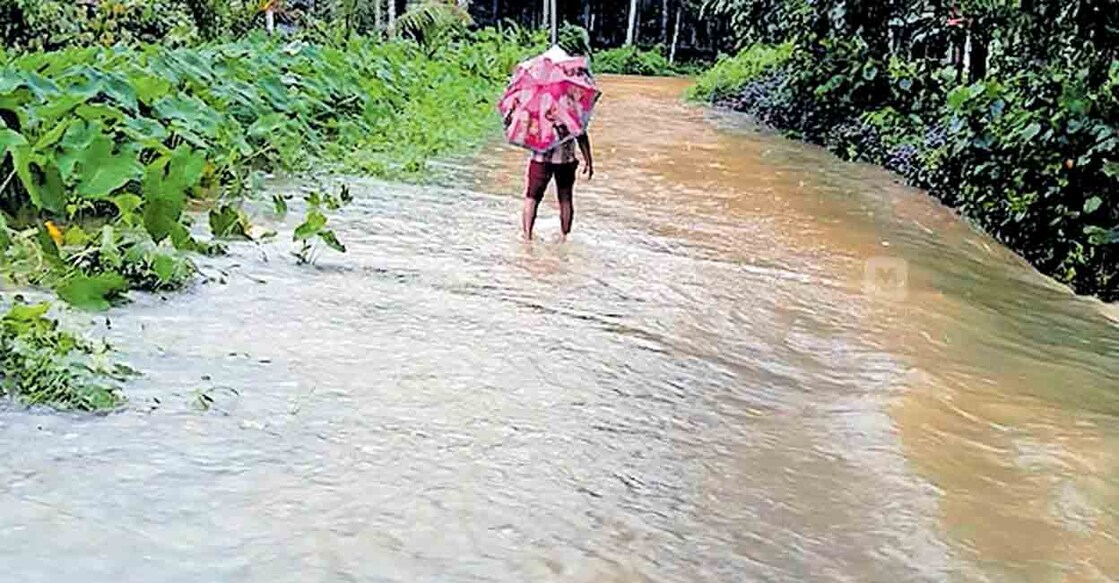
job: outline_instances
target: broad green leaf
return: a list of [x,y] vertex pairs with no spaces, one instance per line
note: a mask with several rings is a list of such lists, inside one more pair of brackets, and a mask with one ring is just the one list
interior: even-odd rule
[[11,148],[17,146],[26,146],[28,143],[25,137],[21,134],[9,128],[0,128],[0,161],[2,161],[4,155]]
[[197,242],[194,240],[187,227],[181,223],[178,223],[171,228],[170,239],[174,248],[181,251],[195,251],[198,246]]
[[206,164],[206,159],[203,153],[193,150],[183,143],[172,152],[167,168],[167,179],[172,187],[182,190],[192,188],[198,184]]
[[0,75],[0,95],[7,95],[13,93],[18,89],[26,85],[25,79],[15,71],[6,68]]
[[77,273],[55,289],[59,297],[76,308],[84,310],[97,311],[102,311],[110,307],[110,299],[127,289],[127,283],[122,275],[112,272],[105,272],[93,276]]
[[178,265],[177,260],[171,256],[163,254],[157,254],[152,261],[151,267],[153,272],[155,273],[162,283],[166,284],[174,281]]
[[205,156],[183,143],[169,155],[159,158],[146,168],[143,186],[143,192],[146,203],[144,207],[144,226],[157,243],[171,235],[174,227],[179,221],[186,202],[188,191],[199,183],[205,164]]
[[23,74],[25,85],[41,100],[47,101],[46,97],[53,97],[58,95],[61,91],[57,84],[45,77],[36,73],[27,72]]
[[335,234],[332,230],[324,230],[319,233],[320,239],[324,241],[328,247],[342,253],[346,253],[346,248],[337,238]]
[[123,127],[124,132],[131,138],[142,141],[149,140],[161,142],[169,136],[169,133],[164,125],[157,121],[149,118],[140,117],[126,119],[122,125],[117,128]]
[[79,118],[70,125],[60,141],[63,151],[55,158],[61,174],[64,180],[69,181],[75,180],[75,170],[80,160],[84,158],[86,152],[93,142],[102,132],[103,125],[99,122],[90,122]]
[[64,245],[74,247],[86,245],[90,240],[90,238],[79,225],[71,225],[65,232],[63,237]]
[[327,222],[327,218],[319,211],[312,210],[307,213],[304,222],[295,229],[293,233],[293,241],[303,241],[318,235],[323,229]]
[[1084,202],[1083,209],[1084,212],[1089,214],[1094,212],[1100,207],[1102,203],[1102,199],[1098,196],[1094,196],[1089,198]]
[[26,145],[19,145],[10,149],[15,170],[35,207],[57,214],[61,213],[65,206],[65,192],[63,182],[57,167],[50,165],[44,165],[44,159],[40,156],[32,153],[30,147]]
[[118,214],[123,217],[131,214],[143,204],[143,199],[136,195],[130,193],[127,193],[114,196],[110,199],[118,209]]
[[107,225],[102,228],[99,250],[100,258],[104,266],[119,268],[122,263],[122,258],[116,236],[115,230],[112,225]]
[[137,97],[140,101],[146,105],[150,105],[158,99],[163,97],[169,94],[172,88],[172,84],[161,78],[144,74],[137,74],[130,78],[132,85],[135,89]]
[[98,122],[91,122],[83,119],[79,119],[68,125],[66,131],[61,140],[60,145],[67,149],[82,150],[88,148],[95,138],[102,133],[103,125]]
[[154,241],[159,242],[171,235],[174,228],[179,222],[184,205],[184,198],[181,194],[177,196],[169,195],[148,200],[144,207],[144,226]]
[[78,181],[77,194],[83,198],[97,200],[106,198],[115,191],[143,173],[143,168],[138,162],[134,151],[125,149],[117,153],[113,152],[114,144],[108,136],[98,135],[91,143],[77,158],[78,167],[77,174]]
[[44,125],[49,125],[66,116],[75,108],[87,101],[88,97],[80,94],[68,93],[54,99],[41,107],[37,107],[31,110],[31,117],[38,123]]
[[126,115],[119,109],[110,105],[100,104],[84,104],[79,106],[74,110],[78,116],[89,121],[107,121],[116,122],[125,119]]
[[138,100],[137,91],[124,79],[117,75],[110,75],[105,77],[102,89],[103,93],[107,95],[119,104],[134,112],[138,109]]
[[245,236],[245,231],[243,218],[241,212],[231,205],[224,205],[217,209],[212,209],[209,214],[209,224],[214,237],[218,238],[235,237],[233,236],[241,237]]
[[23,304],[17,303],[13,305],[3,317],[4,323],[27,323],[39,320],[45,316],[51,307],[50,303],[46,302],[35,304]]
[[64,133],[71,124],[74,123],[73,119],[67,118],[57,121],[52,128],[40,136],[36,141],[33,148],[38,151],[43,151],[55,145],[62,138]]
[[947,100],[947,104],[950,109],[957,110],[959,109],[971,98],[972,94],[969,86],[957,86],[948,93]]

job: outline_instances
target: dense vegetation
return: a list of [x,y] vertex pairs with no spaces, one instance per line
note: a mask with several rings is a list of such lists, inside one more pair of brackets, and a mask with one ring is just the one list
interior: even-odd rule
[[1103,0],[1053,2],[912,0],[895,4],[861,0],[717,0],[708,8],[733,24],[743,50],[735,57],[723,59],[700,80],[694,95],[742,110],[794,136],[823,144],[843,157],[882,164],[929,191],[1014,249],[1040,269],[1084,293],[1115,301],[1119,294],[1119,9]]
[[[9,52],[0,52],[0,278],[17,285],[52,288],[63,301],[81,309],[104,310],[130,289],[174,290],[189,282],[195,273],[192,254],[221,252],[225,241],[275,235],[252,224],[243,207],[264,172],[286,172],[325,167],[383,176],[419,176],[429,158],[474,144],[495,121],[491,105],[515,63],[541,46],[542,37],[517,30],[467,32],[465,16],[449,4],[402,14],[392,29],[365,36],[313,21],[296,33],[270,37],[258,31],[240,38],[201,41],[212,35],[191,16],[172,27],[167,13],[121,23],[132,4],[97,4],[96,11],[108,10],[105,20],[87,10],[68,33],[43,15],[65,14],[76,5],[19,1],[6,7],[9,20],[42,27],[46,33],[9,36]],[[119,393],[88,365],[103,349],[63,330],[46,316],[46,304],[29,307],[0,296],[8,315],[4,321],[0,375],[6,392],[26,402],[90,409],[118,404]],[[328,226],[328,214],[350,200],[346,192],[309,194],[306,215],[292,237],[296,261],[313,262],[320,244],[340,252],[346,248]],[[210,11],[215,22],[234,22],[229,13]],[[158,2],[136,2],[147,10],[159,10]],[[287,212],[285,200],[274,201],[277,212]]]
[[91,411],[112,408],[124,401],[118,382],[134,373],[129,368],[111,361],[107,344],[90,341],[63,329],[56,320],[46,317],[51,304],[43,303],[30,305],[17,300],[0,320],[0,381],[5,393],[29,405],[45,405]]
[[9,57],[0,75],[0,114],[8,128],[0,130],[0,142],[6,154],[2,173],[7,179],[0,204],[6,272],[21,282],[52,285],[66,299],[81,306],[104,307],[104,298],[129,287],[151,289],[176,288],[191,271],[179,252],[211,250],[191,237],[186,209],[191,201],[213,207],[210,223],[216,237],[242,236],[250,232],[244,216],[230,210],[245,193],[254,169],[295,170],[324,159],[346,168],[379,175],[420,171],[428,158],[474,139],[489,121],[493,95],[524,48],[495,33],[481,31],[468,42],[453,43],[431,52],[415,44],[355,38],[334,47],[261,38],[178,49],[152,45],[138,50],[79,48]]
[[647,50],[642,49],[632,46],[625,46],[593,53],[593,66],[596,73],[637,75],[650,76],[670,76],[691,74],[696,71],[695,66],[669,62],[659,47]]

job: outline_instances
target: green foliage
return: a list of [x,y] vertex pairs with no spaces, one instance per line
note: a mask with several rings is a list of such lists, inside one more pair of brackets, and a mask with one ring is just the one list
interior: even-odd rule
[[91,276],[76,272],[56,289],[59,297],[78,309],[101,311],[109,308],[111,299],[127,289],[127,281],[119,274],[108,271]]
[[594,54],[593,67],[596,73],[653,76],[671,76],[689,74],[693,71],[690,67],[669,63],[668,59],[664,56],[662,47],[658,47],[652,50],[643,50],[633,46],[627,46],[598,52]]
[[764,74],[784,64],[792,55],[793,46],[790,42],[775,47],[762,44],[756,44],[744,49],[734,56],[721,58],[713,66],[702,73],[688,92],[689,98],[711,101],[722,100],[740,91],[748,83],[757,79]]
[[779,44],[790,41],[797,33],[811,26],[813,17],[812,0],[704,0],[701,6],[700,19],[711,18],[729,22],[733,37],[739,47],[743,47],[755,44]]
[[566,22],[558,29],[557,40],[557,44],[569,54],[581,56],[589,56],[592,54],[590,36],[586,29],[580,26]]
[[51,305],[45,303],[30,305],[22,303],[18,299],[0,320],[0,383],[8,396],[28,405],[47,405],[59,408],[92,411],[112,409],[124,402],[117,383],[133,373],[128,367],[110,362],[107,358],[109,349],[104,343],[97,344],[61,329],[58,322],[46,316]]
[[[1099,0],[1080,0],[1058,3],[964,2],[953,8],[930,0],[899,4],[852,0],[825,0],[809,3],[798,0],[713,0],[708,7],[734,19],[740,40],[792,41],[795,47],[785,62],[758,74],[733,76],[717,69],[703,76],[694,94],[742,110],[792,136],[819,142],[843,157],[882,164],[956,208],[1043,271],[1083,292],[1109,300],[1119,299],[1119,171],[1119,13]],[[790,17],[779,23],[754,10],[763,4]]]
[[188,5],[178,0],[103,0],[93,3],[50,0],[0,0],[0,30],[4,35],[4,45],[12,48],[32,50],[53,50],[69,46],[111,45],[158,42],[180,45],[194,41],[197,30]]
[[467,9],[455,0],[424,0],[411,6],[408,10],[397,18],[392,33],[413,39],[427,47],[436,47],[452,39],[464,36],[473,21]]
[[[180,254],[221,248],[190,236],[190,204],[212,208],[208,220],[214,239],[249,238],[256,233],[240,209],[240,199],[250,192],[255,171],[300,171],[322,161],[338,169],[398,177],[420,176],[430,158],[473,144],[495,122],[491,104],[515,63],[540,46],[526,47],[518,43],[519,32],[481,31],[425,49],[410,42],[385,43],[355,36],[338,45],[316,45],[256,37],[237,42],[186,48],[148,46],[138,49],[78,48],[0,58],[0,152],[0,177],[8,178],[0,202],[0,214],[7,213],[0,252],[0,271],[14,281],[69,290],[68,283],[109,273],[123,277],[130,288],[165,290],[187,283],[194,266]],[[47,219],[76,235],[67,240],[41,227]],[[62,298],[101,308],[109,304],[70,292]],[[314,238],[334,247],[331,234]]]
[[325,212],[338,210],[349,204],[353,200],[348,187],[342,186],[338,195],[325,194],[317,191],[311,193],[305,197],[307,209],[304,221],[293,231],[293,242],[300,243],[300,249],[292,253],[301,264],[314,264],[317,249],[314,242],[320,241],[333,250],[344,254],[347,250],[333,231],[326,228],[328,221]]

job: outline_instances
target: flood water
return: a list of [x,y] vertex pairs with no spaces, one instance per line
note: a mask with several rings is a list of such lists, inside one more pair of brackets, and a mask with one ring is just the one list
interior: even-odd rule
[[[475,162],[449,168],[463,179],[454,187],[410,186],[352,179],[355,202],[333,220],[348,254],[323,253],[315,267],[297,266],[289,253],[290,216],[274,244],[234,246],[231,256],[202,264],[211,281],[170,297],[146,296],[94,319],[144,377],[128,385],[129,409],[102,418],[9,410],[0,412],[0,571],[13,581],[270,581],[1105,581],[1119,579],[1119,330],[1107,306],[1068,293],[921,192],[901,186],[882,170],[839,161],[820,149],[759,132],[741,118],[682,104],[683,80],[603,78],[605,95],[592,128],[599,174],[576,188],[576,233],[560,245],[553,195],[543,207],[535,245],[518,242],[522,153],[496,144]],[[275,186],[296,194],[301,182]]]

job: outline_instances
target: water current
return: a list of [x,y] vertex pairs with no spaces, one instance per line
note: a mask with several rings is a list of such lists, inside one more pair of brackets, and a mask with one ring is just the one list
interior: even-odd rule
[[[0,412],[0,574],[18,582],[385,581],[1106,581],[1119,579],[1119,328],[1113,308],[1070,294],[930,198],[879,169],[840,161],[821,149],[771,135],[737,116],[683,104],[684,80],[607,77],[592,136],[599,163],[594,181],[577,184],[575,234],[560,245],[554,199],[549,193],[532,246],[518,241],[523,154],[501,144],[445,168],[454,180],[422,187],[343,177],[357,199],[331,221],[349,251],[322,254],[314,266],[296,266],[288,240],[297,215],[276,223],[281,235],[274,243],[233,245],[230,256],[203,262],[207,281],[182,294],[145,296],[94,320],[143,377],[129,384],[126,411],[94,417],[9,409]],[[307,181],[274,183],[276,192],[299,195]]]

